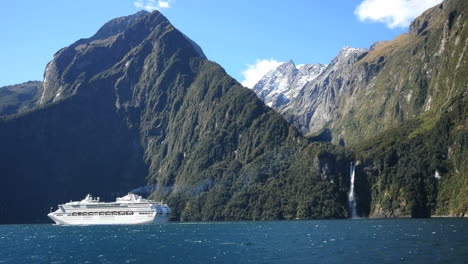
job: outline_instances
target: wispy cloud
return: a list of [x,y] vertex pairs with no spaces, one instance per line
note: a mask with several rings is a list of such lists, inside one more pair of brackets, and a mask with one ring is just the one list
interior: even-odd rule
[[247,65],[247,69],[245,71],[241,72],[245,79],[246,80],[242,81],[242,85],[249,88],[253,88],[258,81],[266,74],[270,71],[276,68],[284,62],[279,62],[273,59],[265,60],[266,59],[262,60],[257,59],[255,64],[251,65]]
[[171,0],[164,1],[158,0],[156,3],[156,0],[137,0],[133,3],[135,7],[140,9],[144,9],[148,11],[161,10],[159,9],[169,8],[171,7],[170,2],[171,4]]
[[384,23],[390,28],[403,28],[408,27],[412,20],[418,16],[427,9],[440,3],[443,0],[365,0],[356,8],[355,13],[361,21],[377,22]]

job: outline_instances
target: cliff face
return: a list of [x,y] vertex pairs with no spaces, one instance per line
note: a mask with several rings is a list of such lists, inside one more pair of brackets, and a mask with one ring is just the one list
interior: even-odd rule
[[[461,1],[445,1],[440,5],[428,10],[411,24],[409,35],[401,36],[393,41],[381,44],[363,58],[360,67],[378,66],[374,60],[383,56],[381,68],[369,83],[372,88],[359,96],[367,96],[367,109],[362,107],[340,121],[344,127],[340,135],[357,139],[356,134],[366,139],[356,143],[353,148],[358,159],[363,160],[363,173],[372,188],[369,192],[369,214],[375,217],[392,217],[399,216],[426,217],[434,215],[464,216],[468,208],[468,178],[467,171],[468,155],[466,148],[468,133],[468,113],[467,109],[468,67],[466,60],[468,25],[466,4]],[[382,119],[381,124],[377,123],[377,118]],[[389,127],[393,128],[380,132]],[[372,136],[377,131],[378,135]]]
[[[152,198],[163,199],[172,206],[175,219],[194,220],[313,218],[329,218],[346,217],[347,168],[351,157],[344,149],[327,144],[310,143],[292,126],[277,113],[263,104],[252,91],[243,87],[225,73],[220,66],[207,60],[198,46],[171,25],[167,19],[156,11],[150,14],[145,12],[111,21],[89,39],[83,39],[59,51],[47,66],[37,108],[21,115],[4,117],[0,121],[0,181],[0,191],[4,197],[0,205],[0,222],[5,223],[45,222],[48,209],[71,199],[78,200],[89,192],[108,200],[138,187],[156,185],[156,190],[150,194]],[[22,199],[17,199],[19,191]]]
[[299,96],[301,90],[324,71],[327,65],[319,64],[308,64],[296,66],[293,61],[289,61],[280,65],[275,69],[266,74],[253,88],[254,91],[264,103],[278,111],[281,112],[293,101]]
[[[337,114],[342,111],[347,111],[343,108],[348,108],[351,100],[350,93],[355,90],[358,84],[355,79],[360,79],[360,76],[356,76],[356,73],[363,74],[354,68],[355,63],[364,56],[367,51],[364,49],[357,49],[348,47],[344,47],[337,56],[326,68],[322,73],[308,83],[301,91],[299,95],[286,109],[282,111],[284,115],[304,133],[315,133],[330,125],[333,126],[337,120]],[[335,137],[335,141],[342,138]],[[335,130],[331,130],[335,133]]]

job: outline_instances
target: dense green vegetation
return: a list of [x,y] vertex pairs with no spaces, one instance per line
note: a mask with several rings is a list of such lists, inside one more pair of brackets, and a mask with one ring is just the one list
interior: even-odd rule
[[349,154],[330,145],[320,144],[311,144],[304,148],[299,158],[290,163],[287,152],[292,150],[281,149],[275,154],[271,153],[258,159],[252,164],[245,166],[237,162],[232,163],[233,169],[219,168],[220,175],[212,181],[217,183],[215,187],[196,193],[194,198],[184,196],[187,192],[178,193],[172,196],[169,201],[173,204],[179,204],[184,206],[177,212],[182,212],[181,220],[228,220],[251,219],[283,219],[340,218],[347,217],[346,198],[346,193],[349,182],[346,182],[349,163]]
[[[458,216],[466,214],[468,207],[468,172],[467,168],[468,156],[466,146],[468,139],[468,131],[466,120],[468,107],[465,96],[454,98],[448,105],[440,118],[425,115],[404,125],[386,132],[381,135],[353,147],[357,159],[361,162],[358,172],[361,176],[361,183],[358,189],[366,213],[376,217],[399,217],[403,216],[420,217],[428,217],[432,215],[447,215]],[[370,186],[368,190],[362,186]]]

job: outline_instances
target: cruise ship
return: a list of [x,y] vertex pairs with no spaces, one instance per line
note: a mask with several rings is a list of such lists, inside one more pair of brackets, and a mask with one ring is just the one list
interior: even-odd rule
[[67,203],[59,205],[57,210],[48,214],[48,217],[52,219],[57,225],[103,225],[120,224],[124,225],[129,224],[159,224],[166,223],[169,219],[171,211],[168,205],[161,202],[156,202],[145,199],[138,195],[130,193],[125,196],[117,198],[115,202],[100,202],[99,197],[95,198],[88,194],[82,201],[71,201]]

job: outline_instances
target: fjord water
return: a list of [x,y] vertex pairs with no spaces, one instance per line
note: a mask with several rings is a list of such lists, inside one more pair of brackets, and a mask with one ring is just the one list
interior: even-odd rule
[[468,222],[464,219],[448,219],[416,219],[382,220],[357,219],[351,220],[277,221],[227,222],[201,223],[171,223],[164,225],[124,226],[67,226],[45,225],[0,225],[0,263],[347,263],[465,263],[468,259]]

